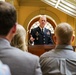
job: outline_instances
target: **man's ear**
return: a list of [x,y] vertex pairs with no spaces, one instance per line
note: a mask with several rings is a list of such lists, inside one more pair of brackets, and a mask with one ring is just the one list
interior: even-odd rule
[[55,35],[54,34],[53,39],[56,45],[57,39]]
[[74,41],[75,37],[75,35],[73,35],[72,38],[72,43]]
[[16,24],[15,24],[12,29],[12,33],[16,33]]

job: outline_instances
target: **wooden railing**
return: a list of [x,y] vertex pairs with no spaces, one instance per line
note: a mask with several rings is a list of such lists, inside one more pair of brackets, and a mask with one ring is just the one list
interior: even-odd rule
[[[28,52],[30,52],[31,53],[39,56],[45,52],[46,52],[54,48],[56,46],[54,45],[32,45],[34,46],[30,45],[28,47]],[[76,46],[73,46],[75,52],[75,50]]]

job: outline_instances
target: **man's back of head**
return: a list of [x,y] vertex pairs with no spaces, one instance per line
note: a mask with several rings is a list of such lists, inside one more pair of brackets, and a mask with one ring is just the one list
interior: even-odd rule
[[57,38],[59,44],[63,44],[64,45],[72,43],[71,42],[71,41],[73,34],[73,29],[70,24],[66,23],[60,23],[55,29],[55,35]]
[[7,35],[11,28],[15,25],[16,21],[16,10],[14,6],[9,3],[1,1],[0,2],[0,35]]

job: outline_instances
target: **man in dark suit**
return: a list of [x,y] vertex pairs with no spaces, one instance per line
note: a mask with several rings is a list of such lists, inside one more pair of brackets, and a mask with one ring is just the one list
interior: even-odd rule
[[45,25],[47,21],[46,16],[47,15],[40,15],[40,17],[39,21],[40,25],[36,28],[32,29],[30,35],[31,35],[30,40],[31,43],[34,43],[34,45],[38,45],[47,44],[53,44],[53,41],[51,35],[51,31],[49,29],[45,28]]
[[0,1],[0,59],[3,63],[8,65],[10,69],[12,75],[42,75],[42,73],[40,67],[39,61],[39,57],[31,54],[27,52],[23,52],[23,51],[17,48],[11,46],[10,43],[12,39],[15,34],[16,30],[16,24],[17,26],[16,21],[16,17],[17,19],[16,14],[16,9],[11,4],[6,2]]

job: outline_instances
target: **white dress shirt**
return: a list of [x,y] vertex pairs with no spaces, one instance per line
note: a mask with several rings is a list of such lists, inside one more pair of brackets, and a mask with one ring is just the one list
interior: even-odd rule
[[5,64],[3,64],[0,60],[0,75],[11,75],[11,73],[9,67]]

